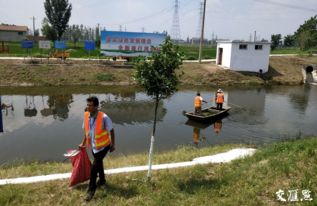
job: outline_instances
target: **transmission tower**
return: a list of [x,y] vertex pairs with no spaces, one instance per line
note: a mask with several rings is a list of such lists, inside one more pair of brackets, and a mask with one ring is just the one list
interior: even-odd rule
[[202,25],[203,15],[204,4],[202,1],[200,4],[199,15],[199,19],[196,33],[196,37],[199,38],[200,38]]
[[174,10],[173,21],[171,33],[171,38],[174,40],[179,41],[181,38],[180,30],[179,15],[179,1],[177,0],[175,0]]

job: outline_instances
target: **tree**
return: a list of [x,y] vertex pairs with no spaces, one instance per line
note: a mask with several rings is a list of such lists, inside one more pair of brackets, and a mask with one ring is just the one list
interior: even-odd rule
[[295,46],[295,39],[293,35],[286,35],[284,38],[284,46],[286,47],[290,47]]
[[45,0],[44,5],[45,11],[48,21],[54,30],[57,35],[57,39],[60,40],[68,25],[69,20],[71,15],[72,5],[73,4],[68,3],[68,0]]
[[307,31],[303,31],[299,33],[296,37],[296,43],[299,47],[302,50],[306,50],[316,45],[314,42],[314,40],[313,36],[312,36],[310,31],[306,30]]
[[153,154],[153,149],[154,139],[156,128],[157,109],[160,100],[165,98],[171,95],[176,91],[176,87],[179,82],[179,76],[176,71],[182,63],[183,56],[179,51],[178,46],[173,44],[170,38],[171,37],[167,37],[164,43],[161,48],[161,50],[157,52],[153,52],[152,61],[148,61],[144,58],[139,59],[136,64],[136,71],[134,77],[138,84],[144,88],[149,96],[152,96],[155,100],[155,107],[153,127],[152,131],[150,148],[149,153],[149,163],[148,178],[150,181],[151,175],[152,160]]
[[44,18],[42,22],[42,26],[41,30],[43,35],[48,39],[52,41],[55,41],[57,39],[57,35],[55,31],[49,23],[47,18]]
[[313,17],[303,23],[294,34],[296,43],[300,48],[300,49],[304,50],[317,46],[317,15]]
[[271,37],[271,49],[273,50],[277,48],[281,43],[281,34],[272,34]]
[[82,38],[82,36],[81,32],[79,28],[79,25],[73,25],[71,31],[71,37],[75,47],[76,47],[76,43]]

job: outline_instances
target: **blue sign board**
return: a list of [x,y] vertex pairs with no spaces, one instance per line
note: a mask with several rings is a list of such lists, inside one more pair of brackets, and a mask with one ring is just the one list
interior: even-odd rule
[[93,41],[85,41],[84,44],[85,50],[90,51],[96,50],[95,49],[95,42]]
[[167,35],[163,33],[154,33],[132,32],[106,31],[101,31],[101,53],[107,56],[150,56],[152,52],[160,50],[160,46],[164,41]]
[[31,41],[25,40],[21,42],[21,47],[26,49],[33,48],[33,42]]
[[55,41],[55,45],[54,43],[55,47],[55,49],[65,49],[66,47],[65,41]]

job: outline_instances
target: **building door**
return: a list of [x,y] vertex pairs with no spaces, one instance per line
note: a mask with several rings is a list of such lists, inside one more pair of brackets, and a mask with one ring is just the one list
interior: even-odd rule
[[222,65],[222,60],[223,52],[223,48],[219,48],[218,51],[218,65]]

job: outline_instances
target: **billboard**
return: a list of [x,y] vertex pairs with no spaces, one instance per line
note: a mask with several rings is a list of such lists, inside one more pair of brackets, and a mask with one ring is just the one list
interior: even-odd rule
[[65,49],[66,47],[65,41],[55,41],[55,46],[54,44],[55,48],[56,49]]
[[42,49],[50,49],[51,47],[51,42],[50,41],[46,41],[40,40],[39,43],[39,48]]
[[101,31],[101,53],[107,56],[125,56],[129,57],[138,56],[150,56],[152,52],[158,50],[160,45],[163,43],[166,37],[166,34],[158,33],[150,33],[130,32],[108,31]]
[[94,51],[95,49],[95,42],[93,41],[86,41],[85,40],[84,45],[85,50],[90,51]]
[[21,47],[26,49],[33,48],[33,42],[28,40],[25,40],[21,42]]

